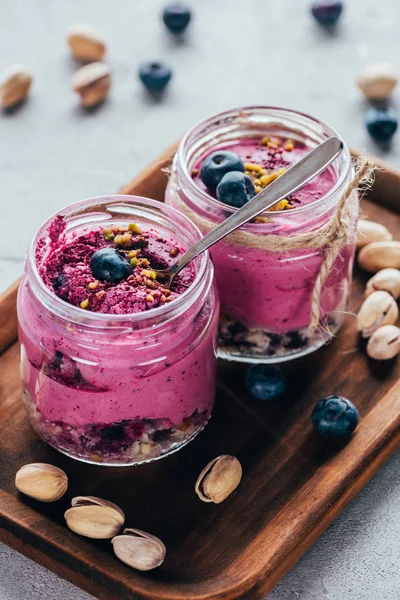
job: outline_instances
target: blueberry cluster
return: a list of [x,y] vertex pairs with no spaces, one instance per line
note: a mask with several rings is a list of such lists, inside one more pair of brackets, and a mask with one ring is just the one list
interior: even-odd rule
[[240,157],[231,151],[215,151],[208,156],[202,164],[200,172],[201,179],[208,189],[217,196],[218,200],[236,208],[240,208],[255,196],[256,192],[252,181],[250,177],[244,173],[245,170],[244,165]]

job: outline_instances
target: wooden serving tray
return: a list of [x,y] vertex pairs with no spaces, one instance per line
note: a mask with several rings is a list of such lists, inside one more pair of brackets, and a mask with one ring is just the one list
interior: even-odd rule
[[[220,362],[216,410],[210,423],[197,439],[175,455],[156,463],[135,468],[107,468],[82,464],[67,458],[41,442],[29,425],[22,406],[19,380],[16,314],[16,284],[0,300],[0,539],[17,550],[101,599],[150,600],[262,599],[295,563],[400,444],[400,360],[374,364],[357,346],[354,317],[348,316],[338,336],[330,346],[283,367],[290,387],[282,399],[272,403],[257,401],[245,389],[245,366]],[[93,495],[107,498],[121,506],[127,515],[127,526],[140,528],[161,537],[167,547],[167,558],[159,569],[146,573],[135,572],[117,560],[108,541],[93,541],[74,535],[64,524],[63,514],[74,495]],[[312,430],[310,413],[317,400],[333,392],[353,399],[360,412],[360,425],[348,443],[329,443]],[[42,504],[18,495],[14,486],[15,473],[21,465],[34,461],[49,462],[64,468],[71,482],[66,497],[53,504]],[[244,474],[240,487],[221,505],[203,504],[194,493],[195,480],[207,461],[222,453],[235,454],[242,463]],[[378,173],[370,200],[363,200],[363,214],[386,225],[400,240],[400,174],[386,168]],[[174,147],[120,191],[162,199],[167,179],[160,169],[169,163]],[[356,310],[361,303],[366,277],[357,273],[351,296],[351,309]]]

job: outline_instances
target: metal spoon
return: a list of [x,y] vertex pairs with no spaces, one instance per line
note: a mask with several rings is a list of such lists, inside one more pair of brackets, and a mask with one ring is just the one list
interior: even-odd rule
[[316,176],[326,169],[342,150],[342,142],[336,137],[331,137],[319,145],[291,167],[243,206],[198,241],[185,252],[178,261],[166,269],[160,270],[152,269],[156,274],[157,279],[163,282],[164,287],[169,288],[176,274],[196,257],[229,234],[255,217],[302,187]]

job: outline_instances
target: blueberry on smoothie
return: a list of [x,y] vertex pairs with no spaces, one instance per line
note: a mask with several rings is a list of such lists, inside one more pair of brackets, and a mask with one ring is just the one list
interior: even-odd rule
[[398,127],[398,119],[395,110],[388,108],[372,108],[367,111],[365,121],[367,129],[372,138],[380,142],[388,141],[395,133]]
[[340,17],[342,13],[343,9],[343,2],[339,1],[332,1],[327,0],[321,1],[314,2],[311,8],[311,11],[314,17],[320,25],[327,26],[332,26],[336,24]]
[[359,420],[359,415],[357,409],[351,401],[343,397],[333,395],[322,399],[317,403],[313,410],[311,417],[314,428],[322,435],[327,438],[336,438],[349,437],[355,429]]
[[280,368],[276,366],[260,365],[253,365],[247,370],[246,383],[248,388],[254,397],[260,400],[272,400],[283,394],[286,389],[286,380]]
[[166,88],[172,76],[172,71],[168,65],[159,61],[144,63],[139,67],[139,78],[147,89],[149,91],[153,93],[160,93]]
[[90,267],[95,278],[101,281],[109,281],[115,283],[117,283],[131,275],[133,271],[133,268],[128,259],[122,253],[115,249],[109,248],[103,248],[93,253],[90,262]]
[[240,208],[255,196],[256,192],[252,181],[250,177],[239,171],[233,171],[225,175],[217,187],[216,193],[218,200],[233,207]]
[[185,30],[189,23],[191,19],[191,12],[189,7],[185,3],[176,2],[169,4],[165,7],[162,16],[164,23],[170,32],[176,34],[180,34]]
[[210,191],[215,193],[217,187],[225,175],[229,172],[238,171],[244,173],[244,166],[240,157],[236,154],[230,151],[221,151],[223,150],[213,152],[206,158],[202,164],[200,172],[200,177],[202,181]]

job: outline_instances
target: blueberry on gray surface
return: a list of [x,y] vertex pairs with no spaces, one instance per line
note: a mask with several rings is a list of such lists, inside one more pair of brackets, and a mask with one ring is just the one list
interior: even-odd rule
[[340,17],[342,13],[343,9],[343,2],[339,1],[318,1],[313,3],[311,10],[314,17],[320,25],[327,26],[332,26],[336,24]]
[[189,7],[185,3],[176,2],[169,4],[165,7],[162,15],[163,21],[170,32],[178,34],[181,33],[185,30],[189,23],[191,19],[191,12]]
[[252,365],[247,371],[246,382],[248,388],[254,397],[260,400],[272,400],[282,395],[286,389],[286,381],[282,371],[278,366],[260,365]]
[[90,262],[90,267],[95,278],[101,281],[109,281],[115,283],[117,283],[131,275],[133,271],[133,268],[128,259],[120,252],[115,249],[109,248],[103,248],[93,253]]
[[396,111],[390,108],[370,108],[366,114],[365,121],[367,129],[372,138],[381,142],[388,141],[395,133],[398,127],[398,119]]
[[252,181],[250,177],[239,171],[233,171],[225,174],[217,188],[216,194],[219,201],[234,207],[240,208],[255,196],[256,192]]
[[313,410],[311,417],[314,428],[322,435],[327,438],[336,438],[349,437],[357,426],[359,419],[358,411],[351,401],[341,396],[333,395],[322,399],[317,403]]
[[229,172],[236,171],[244,173],[244,166],[242,161],[238,155],[230,151],[224,151],[216,151],[207,156],[205,160],[203,161],[200,172],[200,178],[210,191],[214,192],[224,176]]
[[147,89],[148,91],[158,93],[162,92],[168,84],[172,76],[172,71],[168,65],[160,61],[152,61],[154,62],[143,63],[139,69],[139,77],[143,84]]

